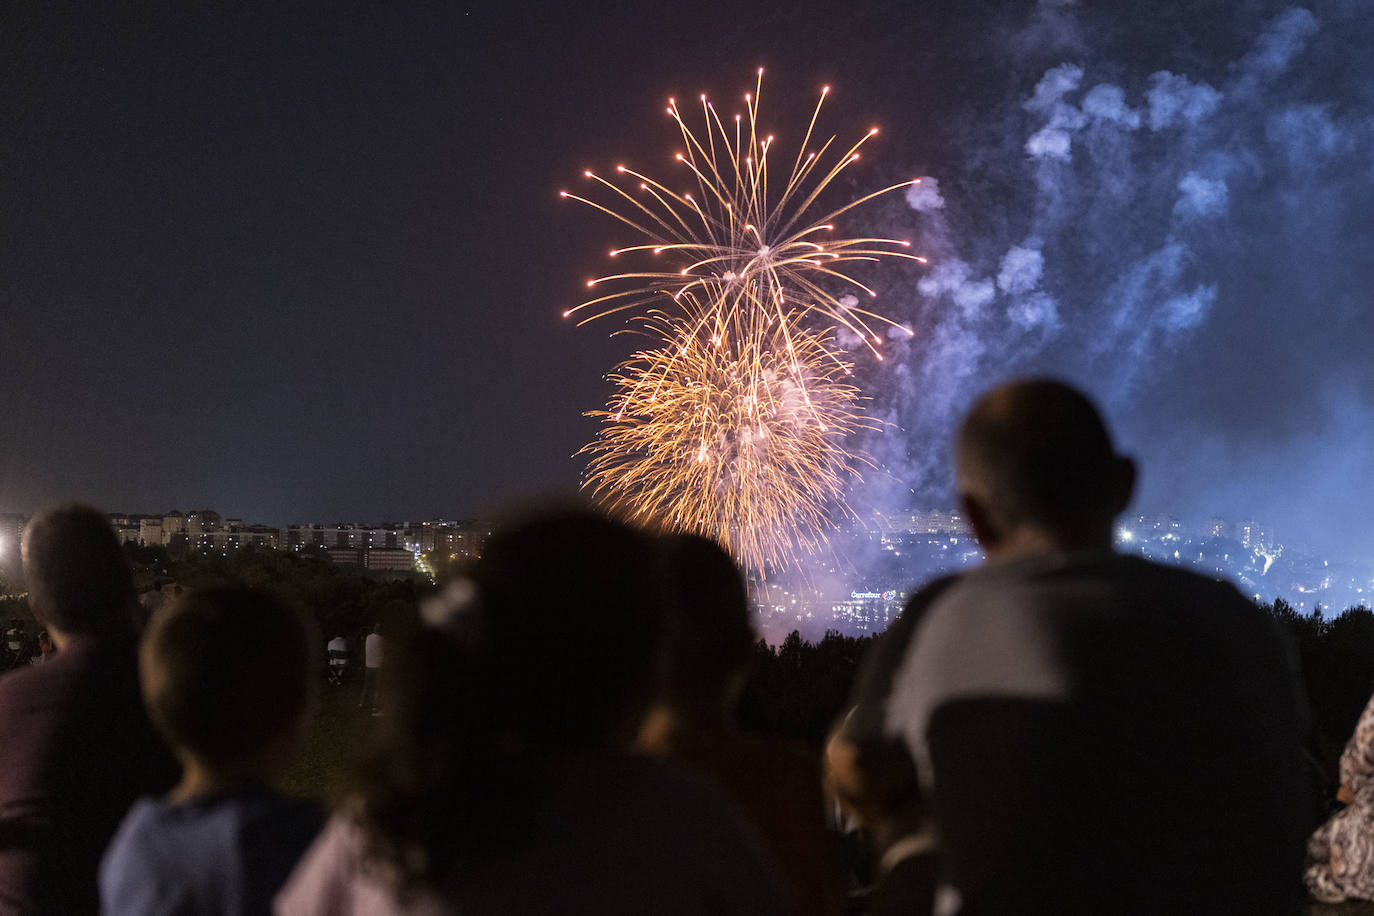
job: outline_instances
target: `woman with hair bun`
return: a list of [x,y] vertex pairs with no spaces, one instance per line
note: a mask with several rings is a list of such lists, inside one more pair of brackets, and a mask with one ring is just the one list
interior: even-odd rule
[[564,913],[763,914],[788,912],[772,866],[717,791],[667,763],[632,753],[631,744],[657,685],[664,645],[664,597],[651,539],[633,529],[585,511],[564,511],[534,518],[497,534],[471,572],[426,603],[408,632],[397,633],[396,663],[377,745],[361,764],[355,788],[276,901],[281,916],[316,914]]

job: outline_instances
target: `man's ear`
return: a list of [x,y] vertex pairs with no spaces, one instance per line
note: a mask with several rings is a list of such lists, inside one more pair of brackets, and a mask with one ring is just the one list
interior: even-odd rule
[[1125,511],[1129,505],[1134,492],[1137,475],[1137,468],[1135,463],[1130,457],[1118,456],[1115,460],[1111,512],[1113,518]]
[[995,549],[1002,539],[1002,534],[993,520],[990,512],[978,498],[968,493],[964,492],[959,494],[959,504],[973,531],[976,538],[986,551]]

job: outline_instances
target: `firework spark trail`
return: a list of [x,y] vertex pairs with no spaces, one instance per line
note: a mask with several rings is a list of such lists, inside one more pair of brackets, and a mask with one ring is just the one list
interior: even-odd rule
[[645,239],[610,251],[608,256],[644,259],[647,266],[591,279],[586,286],[609,290],[563,313],[579,323],[627,312],[654,343],[618,367],[613,397],[596,440],[582,450],[591,456],[584,485],[608,508],[644,524],[714,536],[753,572],[790,565],[824,545],[834,512],[852,515],[843,499],[845,486],[867,460],[844,446],[850,433],[877,425],[864,418],[859,391],[845,381],[853,369],[832,334],[839,327],[861,339],[878,360],[884,338],[875,327],[909,330],[848,296],[856,289],[874,300],[876,291],[847,272],[850,266],[895,257],[922,262],[905,240],[836,236],[835,220],[876,197],[912,186],[917,178],[864,195],[815,219],[808,213],[827,188],[860,157],[860,148],[879,132],[874,128],[836,155],[834,137],[814,143],[816,124],[830,87],[824,88],[775,200],[769,165],[775,137],[761,135],[757,124],[761,69],[754,90],[744,96],[746,114],[723,120],[706,96],[699,98],[705,131],[693,132],[674,99],[666,106],[684,144],[673,160],[688,170],[695,191],[674,192],[664,183],[621,164],[615,172],[631,189],[588,170],[584,175],[612,204],[564,191],[560,195],[604,212]]
[[606,275],[587,281],[589,289],[610,283],[628,287],[585,301],[564,314],[579,317],[579,324],[658,301],[665,292],[677,303],[689,292],[708,305],[712,336],[745,332],[752,323],[780,319],[788,309],[812,312],[859,335],[877,356],[883,339],[872,324],[896,326],[891,320],[875,312],[841,304],[839,297],[818,284],[827,277],[876,299],[876,291],[839,269],[839,265],[895,257],[924,262],[924,258],[905,252],[910,241],[884,238],[830,238],[835,218],[872,199],[911,186],[921,179],[907,181],[867,194],[817,219],[801,220],[823,191],[860,157],[859,149],[879,131],[873,127],[828,167],[819,168],[835,138],[807,152],[828,87],[823,90],[778,202],[769,207],[768,156],[775,138],[758,136],[757,97],[757,91],[745,95],[747,118],[736,114],[732,133],[705,95],[700,98],[706,124],[705,143],[690,129],[673,99],[666,110],[680,129],[685,148],[673,157],[690,171],[700,194],[674,192],[661,182],[621,164],[615,171],[636,181],[640,197],[590,170],[583,175],[631,207],[625,212],[565,190],[561,195],[602,211],[647,237],[649,242],[610,250],[612,259],[635,251],[669,256],[671,267]]
[[[845,442],[854,431],[879,425],[863,415],[859,390],[844,381],[848,366],[835,357],[831,340],[794,324],[785,343],[780,329],[766,337],[731,338],[720,347],[683,329],[664,346],[636,353],[612,378],[618,388],[606,410],[593,413],[606,422],[596,439],[582,450],[590,456],[585,485],[610,511],[651,527],[708,533],[753,570],[791,565],[822,547],[834,506],[844,511],[844,489],[866,459],[847,450]],[[793,378],[800,364],[806,391]]]

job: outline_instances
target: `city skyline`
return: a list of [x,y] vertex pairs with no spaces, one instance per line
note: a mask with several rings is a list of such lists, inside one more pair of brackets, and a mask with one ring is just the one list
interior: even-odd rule
[[[1234,582],[1258,601],[1284,596],[1306,611],[1342,576],[1351,580],[1338,588],[1335,603],[1368,604],[1374,596],[1374,564],[1365,559],[1321,554],[1303,542],[1254,519],[1191,518],[1129,510],[1116,520],[1116,550],[1188,567]],[[179,535],[183,549],[213,552],[235,551],[248,546],[293,552],[312,548],[327,551],[336,562],[367,566],[367,551],[376,550],[392,568],[401,568],[388,553],[437,554],[455,559],[475,557],[500,521],[488,518],[435,516],[419,519],[301,521],[275,525],[224,515],[210,508],[187,512],[106,514],[119,540],[143,547],[169,547]],[[960,509],[953,507],[914,508],[863,523],[858,520],[834,533],[834,548],[828,562],[818,562],[821,576],[784,576],[776,581],[813,590],[817,581],[828,581],[844,590],[869,588],[876,575],[891,611],[896,595],[930,577],[982,561],[981,550]],[[0,557],[7,555],[6,546],[18,544],[27,516],[0,512]],[[1302,582],[1258,581],[1284,566],[1299,570]],[[893,565],[893,557],[914,546],[927,551],[921,562]],[[772,588],[776,583],[757,582],[758,588]],[[945,557],[951,545],[964,545]],[[1226,543],[1239,548],[1234,558]]]
[[[771,644],[778,644],[794,629],[815,640],[829,630],[860,636],[884,630],[922,583],[981,564],[984,556],[958,508],[934,508],[893,514],[870,526],[837,533],[833,555],[805,574],[749,580],[756,630]],[[143,563],[184,559],[187,554],[233,557],[246,548],[312,556],[334,565],[380,576],[421,576],[437,582],[455,567],[479,557],[496,524],[486,519],[435,518],[416,521],[366,522],[299,522],[277,527],[248,523],[210,509],[169,515],[137,513],[107,515],[119,539],[138,549],[160,548],[168,552],[139,554]],[[1211,519],[1187,522],[1175,516],[1127,511],[1118,520],[1114,540],[1117,552],[1143,557],[1231,583],[1257,604],[1285,600],[1298,614],[1338,614],[1348,608],[1374,608],[1374,562],[1311,553],[1305,545],[1284,541],[1282,533],[1248,520]],[[0,512],[0,582],[19,575],[15,551],[25,517]]]
[[[273,533],[273,549],[286,545],[277,543],[291,529],[315,529],[399,532],[427,527],[490,528],[509,513],[500,512],[489,515],[469,513],[421,513],[407,519],[393,513],[372,518],[289,518],[285,521],[225,515],[208,507],[184,512],[176,508],[157,512],[119,512],[96,507],[110,518],[120,538],[148,547],[153,543],[167,544],[166,520],[174,517],[182,523],[175,531],[187,534],[186,520],[199,515],[214,519],[204,530],[247,535]],[[1340,564],[1367,565],[1374,571],[1374,562],[1356,552],[1324,552],[1297,532],[1280,528],[1255,517],[1226,518],[1218,514],[1145,511],[1133,505],[1118,519],[1118,547],[1130,547],[1132,531],[1144,529],[1180,531],[1193,538],[1218,537],[1236,540],[1248,547],[1276,544],[1305,554],[1319,553]],[[856,535],[879,535],[896,530],[924,531],[922,519],[958,520],[943,527],[929,521],[931,533],[957,529],[972,537],[963,522],[961,510],[951,505],[921,505],[867,519],[853,519],[832,531],[836,549],[832,554],[845,554],[845,545]],[[18,545],[25,521],[34,513],[0,512],[0,555],[11,545]],[[158,528],[160,540],[147,541],[150,526]],[[507,508],[531,505],[528,501]]]

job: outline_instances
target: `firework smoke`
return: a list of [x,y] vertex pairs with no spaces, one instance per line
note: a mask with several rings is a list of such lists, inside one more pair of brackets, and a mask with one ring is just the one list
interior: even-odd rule
[[1041,62],[1016,94],[951,128],[960,158],[906,196],[918,248],[933,255],[937,266],[910,286],[918,348],[890,353],[880,381],[864,377],[877,415],[907,432],[868,440],[869,452],[904,485],[850,496],[857,510],[950,504],[948,437],[971,398],[1001,378],[1044,371],[1076,380],[1103,401],[1126,447],[1140,454],[1146,469],[1142,507],[1283,520],[1314,541],[1326,530],[1356,533],[1367,543],[1369,497],[1316,500],[1338,480],[1355,480],[1352,455],[1365,452],[1374,409],[1371,364],[1348,334],[1368,325],[1367,272],[1374,246],[1367,214],[1374,203],[1374,172],[1367,152],[1374,142],[1374,81],[1349,63],[1360,58],[1374,19],[1369,2],[1335,2],[1273,11],[1261,19],[1215,14],[1218,28],[1235,29],[1238,51],[1192,68],[1162,44],[1154,67],[1142,51],[1127,63],[1104,53],[1107,16],[1083,7],[1043,3],[1025,32],[1011,38],[1013,57],[1029,62],[1047,46],[1062,56]]

